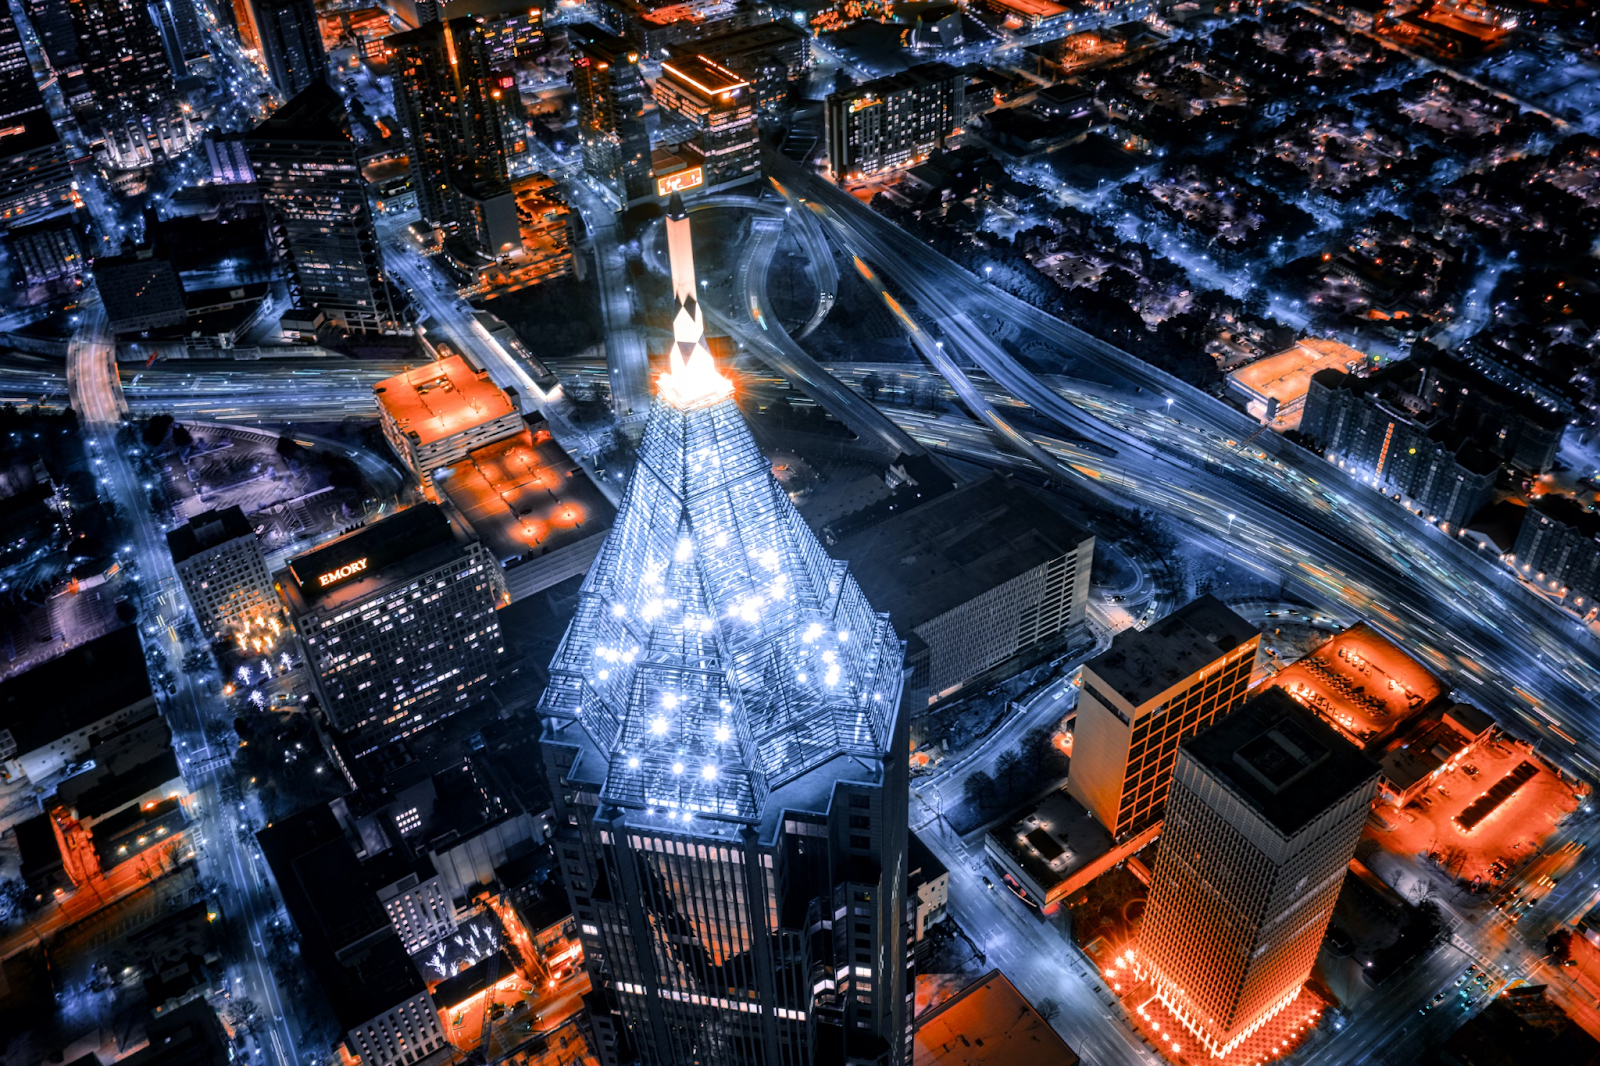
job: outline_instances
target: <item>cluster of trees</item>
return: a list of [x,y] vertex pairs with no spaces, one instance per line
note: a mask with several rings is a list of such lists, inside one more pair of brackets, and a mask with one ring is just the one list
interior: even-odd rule
[[1034,728],[1025,735],[1018,749],[1004,752],[996,760],[994,774],[979,769],[969,775],[964,784],[964,794],[968,803],[980,809],[1003,809],[1026,801],[1042,790],[1046,784],[1065,776],[1070,762],[1052,740],[1055,730],[1054,724],[1044,724]]
[[580,282],[570,274],[484,301],[485,308],[505,321],[529,349],[544,358],[558,358],[575,355],[603,340],[600,325],[602,319],[597,288],[592,282]]

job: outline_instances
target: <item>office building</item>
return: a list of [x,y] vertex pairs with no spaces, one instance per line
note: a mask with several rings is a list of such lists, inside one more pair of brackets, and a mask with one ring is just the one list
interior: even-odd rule
[[406,132],[412,178],[422,219],[461,234],[476,253],[493,260],[506,252],[502,245],[515,239],[515,206],[508,182],[506,140],[518,131],[504,129],[505,113],[497,99],[499,79],[491,59],[492,43],[474,18],[464,17],[424,23],[420,28],[384,39],[393,54],[390,62],[396,117]]
[[87,754],[94,736],[154,712],[155,700],[136,627],[129,626],[76,646],[0,683],[0,759],[11,782],[23,778],[42,788],[52,775]]
[[0,226],[12,226],[36,221],[72,208],[76,203],[65,145],[61,142],[39,89],[15,19],[8,14],[0,17]]
[[1586,509],[1570,498],[1548,493],[1535,499],[1527,511],[1507,561],[1526,579],[1538,583],[1542,589],[1560,595],[1584,614],[1589,614],[1600,600],[1600,514]]
[[1445,683],[1366,623],[1358,623],[1333,637],[1311,653],[1290,664],[1272,678],[1272,682],[1325,721],[1358,747],[1379,750],[1410,721],[1433,708],[1446,691]]
[[1376,788],[1378,768],[1370,758],[1279,689],[1269,689],[1180,746],[1136,956],[1136,970],[1199,1043],[1217,1057],[1228,1053],[1294,1000],[1309,977]]
[[293,559],[274,579],[303,644],[321,706],[333,728],[343,734],[350,756],[356,759],[432,725],[483,696],[502,662],[503,643],[495,612],[508,601],[500,567],[481,544],[455,527],[436,505],[423,503],[358,529]]
[[175,567],[202,632],[216,640],[237,632],[260,617],[277,613],[281,608],[253,525],[237,506],[204,512],[165,534]]
[[376,890],[376,896],[407,953],[413,955],[456,931],[457,923],[454,906],[439,874],[427,860],[423,860],[399,879]]
[[950,696],[994,667],[1035,650],[1088,639],[1085,617],[1095,538],[1053,506],[1047,497],[1014,480],[990,476],[909,507],[888,520],[840,540],[832,550],[851,565],[871,602],[889,612],[898,632],[909,642],[907,662],[913,669],[911,688],[926,692],[928,702]]
[[87,270],[83,242],[76,219],[71,214],[61,214],[29,224],[13,225],[7,232],[7,241],[28,285],[41,285],[79,277]]
[[271,238],[288,272],[294,311],[307,318],[319,313],[335,328],[354,335],[407,332],[401,298],[386,276],[358,159],[358,149],[349,136],[349,116],[339,95],[324,81],[317,81],[243,138],[244,148],[268,218]]
[[710,192],[760,180],[759,141],[755,96],[748,81],[715,61],[697,54],[676,56],[661,63],[661,72],[652,89],[658,105],[684,118],[695,130],[694,142],[703,156],[705,189]]
[[71,109],[78,110],[88,103],[89,90],[78,53],[76,31],[73,20],[71,0],[24,0],[23,7],[39,42],[47,67],[56,77],[66,102]]
[[486,371],[473,370],[460,355],[452,355],[388,378],[373,387],[383,433],[397,455],[415,475],[431,498],[435,498],[433,471],[463,460],[473,449],[517,435],[525,426],[515,400],[491,381]]
[[774,111],[786,104],[790,85],[804,79],[812,67],[809,33],[791,20],[781,19],[718,34],[675,47],[670,51],[703,56],[738,74],[749,82],[758,108],[763,111]]
[[254,0],[255,19],[262,55],[274,86],[285,100],[291,100],[315,84],[329,80],[329,65],[313,0]]
[[342,1033],[345,1052],[366,1066],[412,1066],[449,1046],[441,1021],[424,983],[378,898],[378,890],[415,865],[392,849],[360,861],[338,819],[327,804],[317,804],[260,831],[256,836],[288,913],[300,934],[302,955],[321,988]]
[[928,63],[859,85],[849,91],[830,94],[825,101],[824,124],[829,167],[836,182],[913,165],[944,144],[947,138],[959,129],[965,118],[966,75],[944,63]]
[[579,137],[585,170],[616,193],[626,204],[652,197],[650,138],[642,116],[649,88],[639,67],[640,54],[635,46],[590,23],[567,27],[572,51],[572,76],[578,110]]
[[696,1064],[755,1064],[833,1061],[905,1063],[909,1055],[912,988],[907,979],[907,729],[900,708],[902,647],[886,617],[876,613],[844,564],[830,559],[773,478],[705,344],[686,217],[676,210],[667,216],[675,308],[673,347],[612,534],[588,574],[538,710],[545,727],[541,742],[561,833],[556,842],[594,990],[590,1011],[602,1063]]
[[99,257],[94,260],[93,271],[111,331],[115,334],[135,333],[184,324],[188,318],[184,291],[178,271],[162,241],[155,240],[150,243],[136,246],[128,244],[121,255]]
[[1109,650],[1085,663],[1067,789],[1118,841],[1141,832],[1163,818],[1178,745],[1241,705],[1254,674],[1260,638],[1258,631],[1215,598],[1207,594],[1142,630],[1129,629],[1117,634]]
[[929,935],[933,926],[942,921],[947,915],[949,898],[949,870],[914,832],[908,834],[909,893],[913,901],[914,914],[909,934],[919,961],[930,951],[933,943]]
[[1424,402],[1417,391],[1421,384],[1420,369],[1409,360],[1393,363],[1365,377],[1325,368],[1311,377],[1299,430],[1308,443],[1342,468],[1381,491],[1399,495],[1410,507],[1456,531],[1490,500],[1501,462],[1450,421],[1448,414]]

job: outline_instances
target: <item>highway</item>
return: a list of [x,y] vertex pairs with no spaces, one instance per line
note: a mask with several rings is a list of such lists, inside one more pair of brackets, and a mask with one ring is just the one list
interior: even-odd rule
[[[948,345],[966,355],[1006,390],[1076,437],[1104,442],[1118,453],[1116,460],[1079,463],[1080,482],[1102,491],[1112,470],[1119,472],[1113,495],[1157,507],[1225,540],[1379,626],[1436,669],[1470,676],[1477,698],[1524,729],[1555,741],[1566,758],[1597,770],[1550,726],[1588,745],[1600,738],[1591,692],[1600,688],[1595,641],[1580,625],[1519,588],[1495,560],[1476,556],[1471,548],[1345,475],[1334,466],[1288,444],[1236,410],[974,278],[839,189],[770,153],[766,157],[788,186],[826,208],[830,219],[939,327]],[[997,344],[981,323],[999,319],[1044,341],[1051,348],[1121,377],[1148,397],[1144,407],[1109,404],[1100,396],[1067,397],[1052,389]]]
[[73,406],[82,423],[92,457],[125,525],[129,542],[123,555],[140,586],[140,623],[147,635],[147,654],[167,656],[179,686],[166,705],[166,718],[179,752],[180,766],[194,795],[192,808],[198,816],[197,848],[201,872],[228,888],[223,901],[228,920],[244,924],[248,945],[244,959],[230,969],[230,994],[251,998],[263,1013],[262,1056],[273,1066],[294,1066],[297,1062],[295,1024],[288,1016],[266,958],[267,929],[278,907],[256,864],[253,836],[241,842],[240,825],[249,823],[247,806],[233,777],[230,742],[219,737],[216,748],[205,732],[203,707],[209,704],[213,719],[231,720],[219,697],[206,693],[178,665],[185,653],[172,622],[189,612],[163,533],[151,512],[136,469],[116,437],[126,411],[115,362],[115,348],[98,298],[81,300],[79,327],[69,346],[67,371]]

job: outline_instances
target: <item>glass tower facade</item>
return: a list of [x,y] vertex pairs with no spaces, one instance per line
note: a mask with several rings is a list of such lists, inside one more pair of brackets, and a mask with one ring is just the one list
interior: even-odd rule
[[562,828],[556,846],[579,922],[594,988],[590,1006],[604,1062],[797,1064],[821,1061],[900,1063],[909,1044],[906,914],[906,731],[900,705],[903,647],[885,616],[875,613],[844,565],[829,558],[771,474],[704,344],[686,218],[676,202],[668,219],[675,297],[675,340],[616,524],[589,573],[541,703],[546,764]]

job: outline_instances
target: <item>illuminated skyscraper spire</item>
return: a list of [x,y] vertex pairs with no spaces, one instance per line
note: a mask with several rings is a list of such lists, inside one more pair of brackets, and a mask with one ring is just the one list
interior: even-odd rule
[[[771,473],[706,345],[686,217],[675,200],[667,219],[674,293],[674,340],[616,521],[584,581],[574,618],[555,657],[540,705],[543,750],[559,819],[578,833],[561,866],[583,935],[604,1066],[640,1061],[659,1066],[803,1066],[823,1047],[846,1047],[855,1060],[901,1063],[907,1044],[905,911],[908,732],[900,708],[903,648],[886,616],[875,613],[844,563],[831,560]],[[849,932],[835,938],[822,920],[850,907]]]

